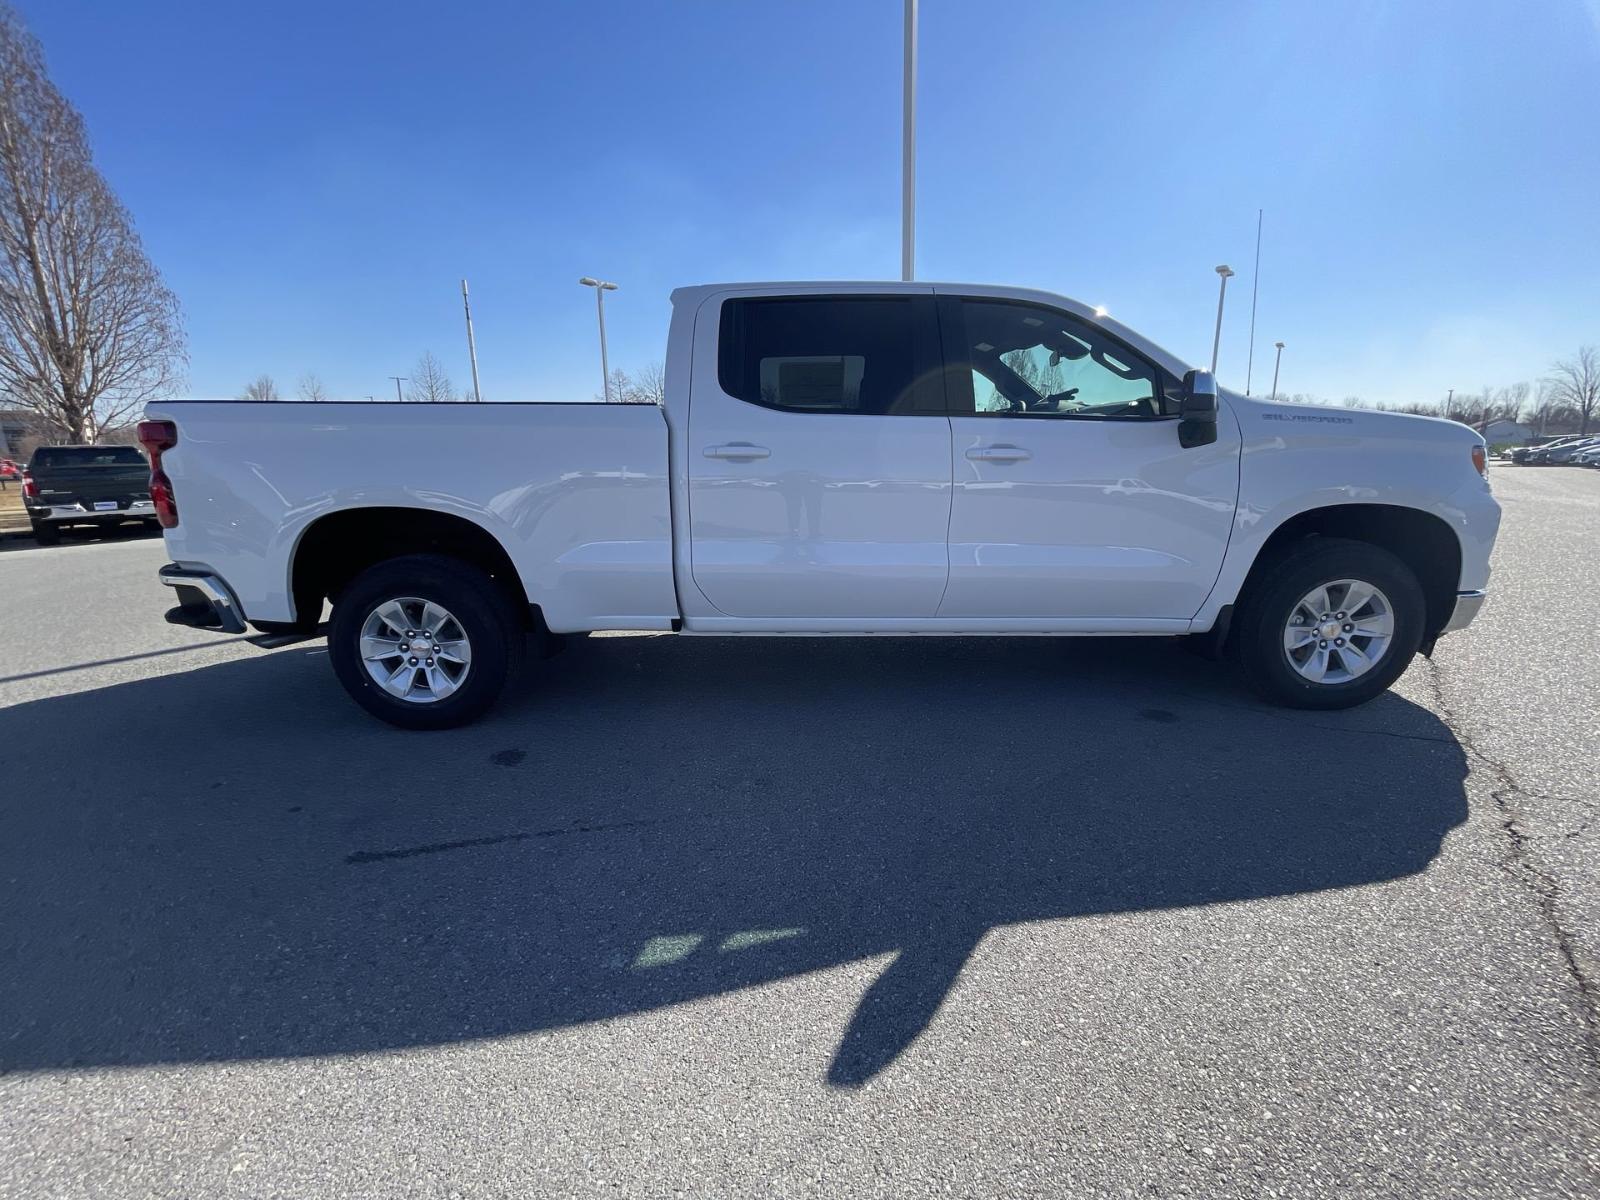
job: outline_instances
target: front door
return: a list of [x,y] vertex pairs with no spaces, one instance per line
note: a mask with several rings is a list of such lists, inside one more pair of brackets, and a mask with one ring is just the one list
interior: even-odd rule
[[1228,413],[1220,414],[1217,443],[1185,450],[1177,439],[1178,381],[1090,322],[1038,304],[941,296],[940,311],[950,372],[954,485],[950,526],[950,577],[940,617],[1022,617],[1122,621],[1188,619],[1199,609],[1217,577],[1233,523],[1238,489],[1240,438]]
[[818,619],[934,617],[949,574],[946,544],[951,488],[950,431],[938,365],[937,323],[930,289],[919,293],[728,298],[711,316],[718,339],[697,338],[686,450],[689,485],[691,574],[696,588],[715,609],[729,617]]

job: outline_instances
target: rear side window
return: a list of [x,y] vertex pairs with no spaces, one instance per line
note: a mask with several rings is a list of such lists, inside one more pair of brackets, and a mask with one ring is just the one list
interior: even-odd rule
[[942,382],[933,366],[937,350],[934,312],[930,298],[908,297],[806,297],[735,299],[723,304],[719,340],[719,382],[723,392],[750,403],[793,412],[878,415],[943,413]]
[[30,466],[41,469],[93,466],[144,466],[146,460],[137,448],[125,446],[106,446],[102,447],[42,447],[36,450]]

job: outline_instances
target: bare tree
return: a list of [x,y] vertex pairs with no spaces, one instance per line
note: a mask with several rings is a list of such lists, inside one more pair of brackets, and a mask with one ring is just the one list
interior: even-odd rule
[[608,380],[609,388],[609,395],[602,393],[597,393],[593,396],[596,401],[609,401],[614,403],[625,402],[625,398],[634,386],[632,379],[622,368],[613,368],[610,373]]
[[624,401],[628,403],[663,405],[665,396],[665,375],[663,365],[659,362],[652,362],[641,369],[633,380],[631,389],[623,396]]
[[1547,423],[1551,415],[1553,406],[1554,387],[1550,380],[1544,379],[1538,382],[1531,410],[1527,419],[1535,428],[1535,435],[1543,438]]
[[1496,397],[1498,408],[1495,418],[1517,422],[1528,404],[1532,389],[1530,384],[1524,380],[1498,390]]
[[1550,369],[1551,400],[1554,407],[1571,409],[1577,416],[1580,435],[1588,435],[1590,422],[1600,401],[1600,351],[1593,345],[1580,347],[1573,358],[1559,361]]
[[242,401],[279,401],[281,397],[277,390],[274,380],[268,375],[262,374],[248,384],[238,398]]
[[121,423],[135,408],[171,389],[185,356],[177,301],[145,254],[129,216],[93,163],[82,118],[48,79],[39,45],[9,6],[0,1],[0,389],[13,405],[33,411],[72,441],[94,440],[101,430]]
[[455,388],[441,364],[430,352],[425,352],[414,365],[405,397],[409,402],[456,402],[458,398]]
[[297,390],[300,400],[308,402],[325,402],[330,398],[321,380],[315,373],[308,372],[299,379]]

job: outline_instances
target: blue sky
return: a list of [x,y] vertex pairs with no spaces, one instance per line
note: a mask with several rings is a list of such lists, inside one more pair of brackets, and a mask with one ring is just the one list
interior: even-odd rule
[[[486,399],[585,399],[599,389],[592,294],[574,281],[589,273],[620,282],[607,305],[612,365],[633,368],[662,357],[672,287],[721,279],[896,278],[899,267],[900,1],[754,3],[290,2],[19,0],[59,86],[85,114],[98,163],[133,212],[150,253],[182,300],[190,342],[189,393],[228,396],[265,371],[290,395],[301,372],[316,371],[336,397],[380,395],[427,349],[468,383],[457,279],[470,277]],[[1272,341],[1285,340],[1282,390],[1400,402],[1538,377],[1551,359],[1600,338],[1600,0],[1425,3],[1130,3],[922,0],[918,277],[1038,286],[1097,304],[1194,363],[1209,358],[1218,262],[1234,265],[1220,372],[1224,384],[1244,386],[1256,208],[1266,209],[1254,386],[1270,384]]]

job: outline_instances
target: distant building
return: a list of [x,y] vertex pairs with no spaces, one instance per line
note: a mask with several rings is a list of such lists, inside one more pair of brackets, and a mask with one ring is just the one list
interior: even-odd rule
[[19,453],[20,442],[35,430],[35,415],[25,410],[0,408],[0,456],[13,456]]
[[1485,441],[1491,445],[1528,442],[1536,436],[1534,430],[1528,426],[1511,419],[1498,419],[1488,423],[1481,431]]

